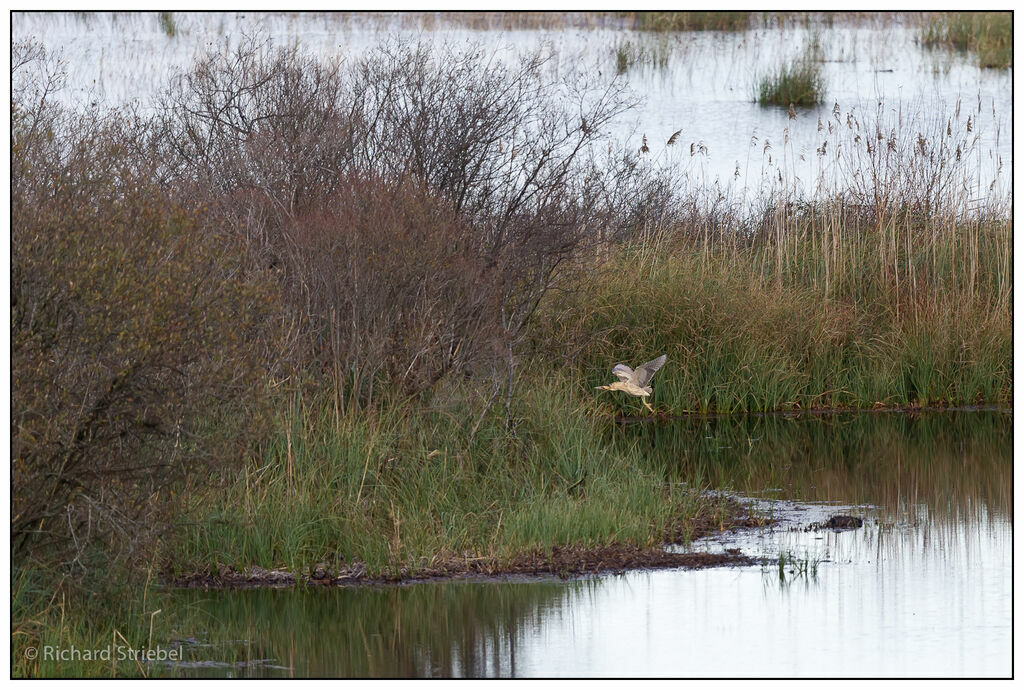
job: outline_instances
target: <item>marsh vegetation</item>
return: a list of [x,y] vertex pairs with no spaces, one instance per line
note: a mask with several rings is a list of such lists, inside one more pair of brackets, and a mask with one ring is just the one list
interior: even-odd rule
[[951,12],[949,13],[931,13],[922,31],[922,44],[930,48],[943,48],[972,53],[975,57],[983,68],[1006,68],[1012,66],[1013,40],[1012,14],[1007,12]]
[[785,107],[800,106],[810,106],[822,103],[826,97],[826,86],[821,67],[821,49],[818,37],[812,37],[802,54],[788,62],[781,65],[772,73],[762,76],[758,85],[757,102],[762,105],[776,105]]
[[[345,62],[250,36],[230,48],[213,47],[164,84],[154,107],[74,107],[61,100],[67,65],[38,42],[13,45],[11,148],[12,530],[16,648],[53,639],[110,637],[109,620],[64,620],[115,589],[104,573],[145,572],[150,579],[231,567],[362,568],[367,574],[405,578],[446,559],[485,560],[497,569],[524,553],[625,544],[640,548],[687,541],[699,519],[727,524],[728,504],[666,473],[643,446],[617,443],[614,416],[636,414],[635,401],[591,395],[615,362],[669,353],[651,402],[665,414],[1012,403],[1012,231],[1006,198],[978,195],[981,157],[973,108],[933,115],[887,111],[818,111],[820,177],[807,192],[772,166],[758,194],[740,199],[681,178],[671,153],[687,153],[678,136],[638,148],[612,128],[642,102],[626,81],[585,65],[566,71],[541,51],[506,61],[489,52],[393,40]],[[617,48],[619,71],[671,59],[670,43],[646,53],[627,42]],[[142,636],[149,585],[140,584],[119,613]],[[646,29],[693,30],[701,18],[639,18]],[[63,674],[78,668],[23,665],[18,674]],[[736,29],[751,18],[716,16],[710,30]],[[160,29],[173,38],[181,24],[167,13]],[[763,159],[786,157],[764,141]]]

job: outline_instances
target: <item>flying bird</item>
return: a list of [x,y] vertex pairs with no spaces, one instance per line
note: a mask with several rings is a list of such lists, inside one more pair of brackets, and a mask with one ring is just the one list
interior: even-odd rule
[[654,411],[645,398],[652,394],[652,389],[649,384],[653,376],[667,362],[667,355],[664,354],[641,365],[635,371],[625,364],[619,363],[613,367],[612,372],[619,380],[608,385],[597,386],[596,389],[622,391],[634,396],[641,397],[644,405],[652,412]]

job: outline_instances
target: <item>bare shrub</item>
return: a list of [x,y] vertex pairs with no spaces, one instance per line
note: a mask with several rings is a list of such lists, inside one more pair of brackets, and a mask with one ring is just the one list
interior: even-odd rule
[[507,406],[515,380],[515,357],[542,297],[552,288],[568,286],[582,247],[597,240],[608,211],[604,200],[593,194],[597,172],[593,162],[597,142],[604,142],[606,125],[637,103],[621,80],[607,80],[581,69],[558,75],[543,54],[529,55],[508,67],[491,50],[433,51],[422,45],[395,44],[381,47],[356,65],[352,91],[360,134],[355,138],[357,165],[392,180],[412,176],[471,223],[482,259],[497,271],[497,316],[501,322]]
[[493,243],[502,244],[505,229],[517,215],[548,205],[549,200],[563,196],[563,186],[583,169],[592,144],[604,138],[607,124],[637,103],[621,80],[606,80],[581,68],[558,75],[549,63],[552,59],[538,52],[521,58],[514,66],[504,65],[496,53],[480,48],[460,52],[399,43],[380,47],[355,66],[352,89],[361,127],[356,143],[358,164],[392,178],[410,173],[453,203],[456,210],[475,218],[486,216],[492,223]]
[[348,114],[344,109],[344,85],[338,61],[322,61],[291,48],[272,48],[263,38],[247,37],[230,53],[212,52],[196,61],[192,68],[176,77],[162,99],[161,136],[168,164],[167,174],[181,183],[195,183],[226,217],[262,239],[282,226],[283,222],[311,203],[331,193],[353,150]]
[[[493,351],[501,351],[512,372],[514,350],[543,295],[557,283],[564,285],[580,248],[598,238],[608,213],[607,201],[595,193],[594,147],[605,135],[605,125],[635,104],[622,82],[592,78],[583,69],[557,75],[546,57],[535,53],[508,67],[493,51],[441,49],[398,42],[382,46],[349,67],[249,38],[229,55],[211,53],[177,78],[165,97],[161,123],[167,166],[174,183],[210,205],[226,225],[234,225],[258,244],[268,266],[287,266],[286,279],[303,294],[298,326],[314,340],[307,344],[322,365],[331,351],[334,369],[372,378],[384,376],[411,390],[421,390],[452,369],[492,361]],[[439,266],[454,261],[466,278],[440,267],[435,275],[424,270],[432,261]],[[382,223],[403,229],[394,237],[382,232]],[[381,264],[370,270],[368,250]],[[324,333],[333,333],[331,346],[324,349]]]
[[350,176],[344,179],[344,185],[318,208],[296,216],[285,228],[282,253],[284,283],[291,300],[292,312],[302,325],[309,348],[307,360],[341,376],[334,377],[369,384],[362,392],[371,397],[373,381],[386,381],[406,392],[417,392],[432,385],[450,371],[487,356],[493,340],[499,333],[496,301],[500,277],[494,267],[483,262],[471,226],[444,201],[436,199],[413,181],[391,183],[374,177]]
[[150,175],[151,165],[134,157],[141,140],[137,121],[114,114],[100,120],[93,114],[72,116],[56,108],[40,108],[38,101],[12,105],[12,226],[11,299],[12,387],[12,545],[19,556],[31,552],[77,564],[97,538],[126,553],[156,526],[152,513],[166,505],[168,485],[205,460],[229,461],[226,447],[212,448],[196,432],[227,402],[245,400],[254,389],[262,348],[273,341],[273,287],[250,269],[236,245],[208,231],[201,213],[181,207]]

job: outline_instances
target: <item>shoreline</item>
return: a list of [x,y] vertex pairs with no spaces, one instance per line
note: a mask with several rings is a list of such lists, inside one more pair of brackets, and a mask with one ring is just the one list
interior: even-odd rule
[[242,567],[220,566],[217,573],[195,572],[163,579],[166,587],[181,589],[280,589],[294,587],[391,587],[437,582],[471,581],[478,582],[523,582],[556,579],[564,580],[639,572],[680,568],[691,570],[764,564],[768,562],[762,557],[749,556],[739,548],[727,548],[723,551],[668,551],[667,547],[682,545],[711,537],[736,536],[780,528],[818,531],[827,530],[839,532],[860,529],[864,523],[863,519],[832,511],[852,506],[830,506],[818,519],[807,522],[808,514],[779,514],[772,518],[741,513],[759,500],[747,497],[738,501],[732,497],[734,517],[730,523],[719,528],[705,520],[700,522],[687,543],[678,538],[669,538],[657,547],[645,547],[615,543],[603,546],[559,545],[546,550],[535,549],[504,561],[496,557],[453,556],[435,557],[428,563],[417,568],[402,566],[391,572],[369,575],[364,563],[347,564],[331,571],[323,562],[298,576],[285,568]]
[[366,576],[360,563],[328,576],[298,578],[288,570],[251,567],[238,571],[228,569],[216,575],[196,574],[178,577],[165,584],[170,587],[180,589],[280,589],[300,586],[313,587],[362,587],[403,586],[433,582],[473,581],[478,582],[498,581],[502,582],[556,579],[566,580],[639,571],[681,568],[692,570],[716,567],[756,565],[761,560],[742,553],[708,553],[700,552],[674,553],[655,548],[645,549],[629,546],[614,545],[600,548],[562,547],[554,549],[551,559],[535,553],[515,559],[506,566],[480,564],[481,559],[473,558],[451,561],[439,567],[417,570],[415,574],[404,574],[402,568],[397,575]]
[[[398,586],[431,582],[467,580],[482,581],[501,581],[557,578],[562,580],[635,571],[678,568],[695,569],[758,564],[760,560],[733,548],[723,553],[693,552],[678,553],[665,550],[668,546],[682,545],[682,540],[671,539],[656,547],[640,547],[630,544],[613,544],[595,547],[576,545],[554,546],[548,552],[536,549],[503,561],[496,557],[455,556],[435,557],[424,566],[414,568],[403,566],[384,574],[368,575],[362,562],[346,565],[332,571],[322,564],[298,576],[285,568],[244,567],[240,570],[223,565],[217,573],[196,572],[164,578],[167,587],[186,589],[231,589],[282,588],[299,586],[346,587]],[[701,526],[691,537],[690,542],[713,535],[769,528],[776,522],[768,517],[738,516],[720,530]]]

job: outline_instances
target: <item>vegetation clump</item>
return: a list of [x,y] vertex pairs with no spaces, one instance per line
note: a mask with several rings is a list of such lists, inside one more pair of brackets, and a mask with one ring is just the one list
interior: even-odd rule
[[659,69],[664,69],[668,67],[673,51],[673,45],[668,38],[659,37],[653,40],[627,40],[621,41],[615,46],[616,66],[617,73],[621,74],[638,67],[651,67]]
[[635,28],[640,30],[665,32],[676,31],[742,31],[750,28],[752,18],[757,13],[746,11],[642,11],[633,13]]
[[1012,12],[936,12],[929,14],[927,24],[922,30],[921,41],[924,46],[931,48],[945,48],[965,52],[971,52],[976,55],[980,66],[984,68],[1007,68],[1012,66],[1013,48]]
[[792,61],[779,67],[774,73],[763,76],[758,84],[757,100],[760,105],[795,106],[813,106],[823,103],[825,92],[825,82],[817,50],[813,47]]
[[162,31],[170,38],[176,37],[177,32],[177,26],[172,12],[168,12],[164,11],[159,13],[159,23]]

